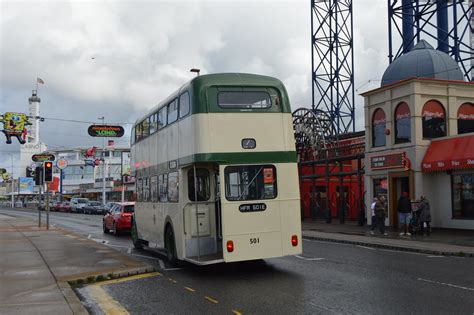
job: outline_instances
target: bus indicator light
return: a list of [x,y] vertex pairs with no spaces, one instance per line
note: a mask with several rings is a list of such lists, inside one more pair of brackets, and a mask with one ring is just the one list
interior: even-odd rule
[[234,251],[234,245],[232,240],[228,240],[230,241],[227,241],[226,248],[227,246],[227,251],[230,253]]
[[292,235],[291,240],[292,246],[294,246],[294,247],[298,245],[298,239],[297,235]]

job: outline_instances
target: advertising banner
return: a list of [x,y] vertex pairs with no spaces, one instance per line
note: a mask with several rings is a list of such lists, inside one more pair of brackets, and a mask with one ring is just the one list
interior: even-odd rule
[[20,177],[19,180],[19,194],[34,194],[34,179],[30,177]]

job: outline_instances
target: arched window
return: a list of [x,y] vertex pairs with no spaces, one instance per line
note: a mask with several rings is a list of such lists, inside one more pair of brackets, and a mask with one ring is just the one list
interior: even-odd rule
[[403,102],[396,107],[395,114],[395,143],[403,143],[411,141],[411,125],[410,123],[411,119],[410,110],[408,104]]
[[458,118],[458,134],[460,134],[474,132],[474,104],[472,103],[465,103],[460,106],[460,107],[458,111],[457,120]]
[[427,139],[442,137],[446,136],[446,120],[445,111],[443,105],[437,101],[433,100],[430,100],[423,106],[422,113],[423,138],[429,138]]
[[377,108],[379,109],[376,109],[373,115],[372,124],[372,135],[373,145],[374,147],[385,146],[386,144],[386,137],[385,133],[386,125],[386,118],[385,113],[382,108]]

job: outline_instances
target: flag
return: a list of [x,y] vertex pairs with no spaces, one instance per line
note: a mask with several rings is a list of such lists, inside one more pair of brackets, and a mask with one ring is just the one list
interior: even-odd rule
[[37,83],[42,84],[44,84],[44,82],[41,78],[37,78]]

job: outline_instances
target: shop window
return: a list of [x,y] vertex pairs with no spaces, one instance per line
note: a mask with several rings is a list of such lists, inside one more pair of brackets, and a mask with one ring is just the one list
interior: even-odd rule
[[433,100],[430,100],[423,106],[422,113],[423,138],[430,139],[435,138],[442,137],[446,136],[446,120],[445,111],[443,105],[437,101]]
[[395,114],[395,143],[405,143],[411,141],[411,119],[410,110],[408,104],[403,102],[396,107]]
[[379,195],[384,197],[387,201],[388,182],[387,178],[378,178],[373,180],[374,196],[375,197],[379,196]]
[[452,215],[453,219],[474,219],[474,173],[469,174],[460,174],[452,175]]
[[467,133],[474,132],[474,104],[472,103],[465,103],[460,106],[460,107],[458,111],[458,117],[457,115],[458,123],[458,134],[462,134]]
[[377,108],[379,109],[376,109],[373,115],[372,124],[372,133],[373,147],[378,147],[387,145],[386,144],[386,137],[385,133],[386,127],[386,118],[385,113],[382,108]]

